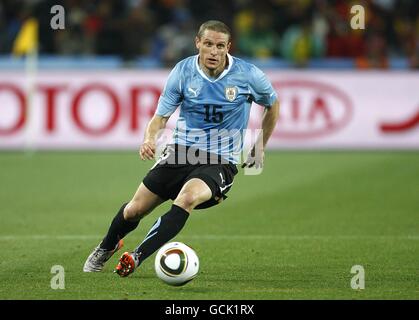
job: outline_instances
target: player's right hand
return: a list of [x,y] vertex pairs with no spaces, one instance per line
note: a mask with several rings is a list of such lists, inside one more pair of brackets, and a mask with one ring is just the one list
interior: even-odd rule
[[140,148],[139,153],[141,159],[144,160],[154,160],[156,149],[155,143],[151,141],[144,141]]

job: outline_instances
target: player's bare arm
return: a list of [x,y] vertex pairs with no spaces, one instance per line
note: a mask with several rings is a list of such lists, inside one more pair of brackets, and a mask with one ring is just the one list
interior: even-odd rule
[[276,125],[279,115],[280,105],[278,100],[275,100],[271,107],[269,108],[265,108],[265,109],[262,122],[262,127],[263,143],[262,145],[264,150],[270,137]]
[[268,141],[274,129],[276,124],[279,117],[280,103],[276,99],[270,108],[265,108],[262,120],[262,131],[257,138],[256,142],[252,148],[246,160],[242,165],[242,168],[247,167],[252,167],[259,168],[263,166],[264,158],[264,151]]
[[164,129],[169,118],[170,117],[163,117],[155,114],[148,124],[146,129],[143,143],[140,147],[139,153],[141,160],[153,160],[155,155],[156,147],[155,143],[156,141],[158,132],[162,129]]

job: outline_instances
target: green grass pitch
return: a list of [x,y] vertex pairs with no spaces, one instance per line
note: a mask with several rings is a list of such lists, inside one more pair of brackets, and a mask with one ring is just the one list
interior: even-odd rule
[[[183,287],[169,287],[154,276],[154,254],[130,277],[120,278],[112,272],[119,255],[114,255],[102,273],[86,274],[81,270],[87,256],[103,237],[116,211],[124,201],[128,201],[152,163],[140,161],[134,152],[41,152],[32,154],[0,152],[0,256],[0,299],[256,299],[419,299],[419,152],[271,152],[266,155],[266,165],[261,176],[246,176],[240,171],[226,201],[217,207],[193,213],[182,232],[174,239],[191,245],[199,254],[201,267],[198,277]],[[169,203],[165,203],[142,221],[138,229],[126,237],[125,250],[133,249],[142,239],[155,220],[169,208]],[[351,289],[351,267],[360,264],[365,270],[365,289]],[[61,265],[65,272],[65,289],[51,289],[51,267]]]

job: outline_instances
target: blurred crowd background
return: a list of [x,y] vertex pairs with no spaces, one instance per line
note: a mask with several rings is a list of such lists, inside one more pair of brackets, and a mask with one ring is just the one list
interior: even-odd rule
[[[0,55],[9,54],[22,22],[29,17],[36,17],[40,24],[39,50],[41,55],[80,56],[117,56],[128,62],[139,57],[151,57],[168,67],[185,57],[196,53],[194,38],[200,24],[209,19],[221,20],[231,27],[233,35],[232,55],[261,59],[282,59],[292,63],[296,67],[306,67],[309,60],[342,58],[353,59],[355,68],[388,68],[390,58],[404,58],[409,68],[419,68],[419,0],[367,0],[363,1],[325,0],[228,0],[216,1],[170,0],[93,0],[89,1],[73,0],[56,1],[44,0],[0,0]],[[357,3],[365,8],[366,30],[353,30],[350,26],[351,15],[350,8]],[[51,6],[61,4],[65,9],[65,30],[51,30]]]

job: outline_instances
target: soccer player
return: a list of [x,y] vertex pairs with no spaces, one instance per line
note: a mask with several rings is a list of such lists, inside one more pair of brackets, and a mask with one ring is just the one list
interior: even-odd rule
[[89,256],[83,268],[85,272],[101,271],[106,261],[123,245],[122,240],[126,235],[137,227],[141,219],[151,212],[158,206],[169,199],[174,200],[170,209],[156,221],[141,244],[131,252],[123,253],[115,270],[122,277],[129,275],[147,258],[181,231],[193,210],[207,208],[217,204],[226,198],[226,194],[232,186],[242,145],[243,132],[247,127],[252,101],[264,107],[261,132],[258,137],[242,167],[262,167],[264,159],[264,149],[275,126],[279,112],[279,102],[271,84],[262,71],[253,65],[230,55],[231,33],[228,27],[220,21],[210,20],[200,26],[195,42],[198,53],[179,62],[170,73],[158,103],[157,110],[147,126],[144,139],[139,151],[141,160],[153,160],[156,153],[156,140],[160,131],[164,129],[169,118],[177,108],[181,108],[173,136],[173,144],[168,144],[158,160],[145,177],[131,200],[122,206],[114,218],[105,237]]

